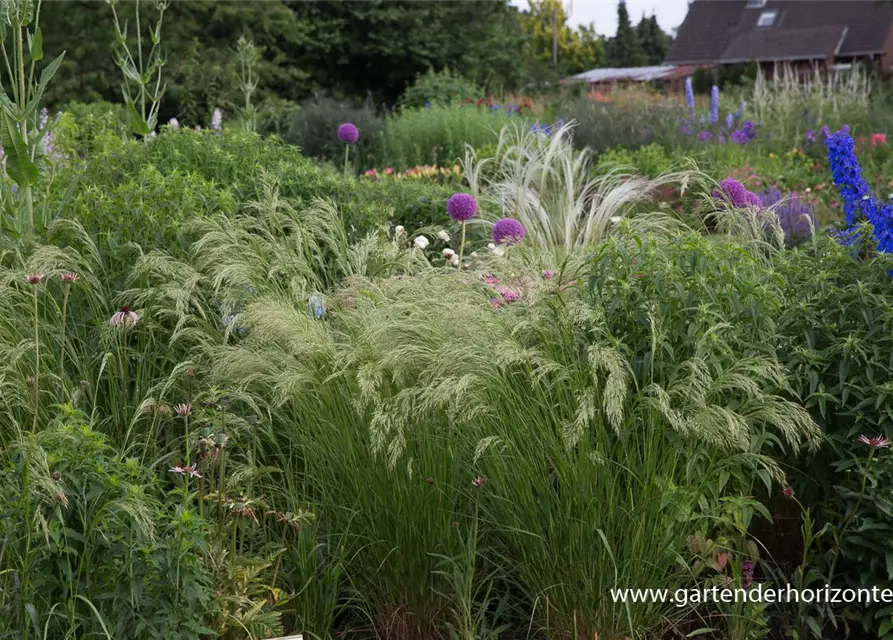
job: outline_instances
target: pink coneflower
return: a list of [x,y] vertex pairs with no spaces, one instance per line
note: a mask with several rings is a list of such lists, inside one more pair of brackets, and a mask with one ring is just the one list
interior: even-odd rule
[[43,281],[45,276],[42,274],[28,274],[25,278],[26,283],[32,285],[38,285]]
[[193,409],[191,404],[186,403],[182,403],[175,406],[174,409],[177,414],[182,417],[186,417],[191,414]]
[[64,272],[60,275],[60,279],[64,282],[74,282],[78,280],[79,276],[75,273],[68,272]]
[[542,275],[543,279],[547,280],[551,280],[557,272],[558,271],[552,270],[543,270]]
[[880,436],[868,437],[862,434],[858,439],[859,442],[866,444],[874,448],[888,448],[890,445],[890,441],[884,437]]
[[788,486],[783,489],[783,495],[786,497],[790,498],[794,496],[794,491],[792,487]]
[[472,482],[473,486],[477,488],[481,488],[486,484],[488,480],[486,476],[477,476]]
[[114,326],[120,326],[129,327],[135,325],[139,320],[138,314],[132,310],[129,306],[125,305],[120,308],[112,317],[109,323]]
[[486,283],[490,285],[497,285],[500,283],[500,279],[489,273],[485,273],[483,278]]
[[497,297],[492,297],[489,301],[491,306],[494,311],[499,309],[503,304],[503,300]]

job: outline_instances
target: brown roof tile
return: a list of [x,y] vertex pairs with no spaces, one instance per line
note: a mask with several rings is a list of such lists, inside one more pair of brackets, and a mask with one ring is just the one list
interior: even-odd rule
[[[666,58],[665,64],[690,64],[740,61],[745,60],[820,59],[839,46],[838,57],[880,54],[893,24],[893,5],[872,0],[768,0],[762,8],[748,8],[746,0],[695,0],[690,4],[688,13]],[[775,23],[769,28],[757,28],[757,21],[762,11],[778,11]],[[844,27],[843,42],[831,42],[836,36],[839,41]]]

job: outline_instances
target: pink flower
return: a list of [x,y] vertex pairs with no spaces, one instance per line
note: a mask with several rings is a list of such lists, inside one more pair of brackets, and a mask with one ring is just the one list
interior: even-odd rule
[[78,280],[78,274],[69,272],[65,272],[60,275],[60,279],[64,282],[74,282]]
[[520,293],[512,289],[505,287],[501,286],[497,286],[496,289],[497,291],[502,297],[506,302],[513,302],[519,300],[521,297]]
[[485,282],[490,285],[495,285],[499,284],[500,280],[496,277],[489,273],[485,273],[483,277]]
[[486,476],[477,476],[472,482],[473,486],[477,488],[481,488],[486,484],[488,480]]
[[197,470],[196,464],[191,464],[191,465],[184,467],[175,466],[169,469],[169,472],[174,473],[178,475],[183,475],[188,474],[192,477],[199,478],[203,477]]
[[871,135],[871,143],[873,147],[875,147],[880,145],[884,145],[886,142],[886,134],[882,133],[876,133]]
[[499,309],[503,304],[503,302],[500,298],[496,297],[492,297],[489,301],[491,306],[492,307],[494,311]]
[[122,326],[127,327],[135,325],[139,321],[139,317],[137,313],[133,311],[130,307],[125,305],[120,308],[112,317],[109,323],[114,326]]
[[794,490],[790,486],[783,488],[783,495],[786,497],[790,498],[794,496]]
[[868,437],[862,434],[857,440],[874,448],[888,448],[890,445],[890,441],[885,438],[886,437],[880,436]]
[[394,169],[391,167],[387,167],[383,170],[386,175],[390,175],[394,173]]
[[28,274],[25,278],[25,283],[32,285],[37,285],[41,283],[44,278],[44,274]]
[[175,406],[174,409],[177,414],[182,417],[186,417],[190,415],[193,409],[191,405],[187,403],[182,403]]
[[368,177],[372,177],[377,175],[377,171],[374,169],[370,169],[366,171],[364,175]]
[[552,270],[544,270],[542,273],[542,277],[546,280],[551,280],[557,272],[558,271]]

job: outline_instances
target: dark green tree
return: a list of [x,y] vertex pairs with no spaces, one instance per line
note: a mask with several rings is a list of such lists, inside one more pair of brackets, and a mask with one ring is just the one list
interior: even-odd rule
[[657,21],[656,16],[652,14],[650,18],[643,17],[636,27],[635,31],[640,44],[643,61],[645,65],[661,65],[667,51],[670,39],[668,35],[662,30]]
[[617,13],[618,17],[618,24],[616,36],[609,41],[606,53],[606,67],[631,67],[640,66],[645,63],[645,58],[637,32],[632,26],[626,5],[625,0],[619,0]]

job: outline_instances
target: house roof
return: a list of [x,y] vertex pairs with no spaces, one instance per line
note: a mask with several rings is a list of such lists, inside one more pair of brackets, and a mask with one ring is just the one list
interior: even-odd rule
[[595,83],[624,81],[639,82],[647,82],[664,79],[671,79],[677,77],[686,77],[694,72],[696,67],[690,66],[662,65],[658,66],[622,68],[598,68],[566,78],[563,82],[580,82]]
[[[733,63],[754,60],[760,61],[824,59],[830,54],[842,57],[882,54],[893,22],[893,5],[872,0],[767,0],[763,7],[748,7],[748,0],[692,0],[689,11],[666,57],[665,64]],[[776,12],[772,27],[757,27],[760,14],[769,11]]]

